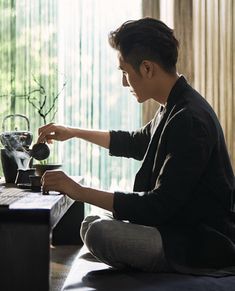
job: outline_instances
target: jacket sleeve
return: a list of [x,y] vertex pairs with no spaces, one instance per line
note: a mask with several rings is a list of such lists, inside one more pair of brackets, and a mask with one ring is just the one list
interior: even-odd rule
[[151,136],[151,131],[152,121],[148,123],[148,124],[136,131],[131,132],[123,131],[110,131],[110,141],[109,154],[113,156],[118,156],[137,159],[138,160],[142,160],[143,158],[149,143]]
[[206,167],[210,154],[212,143],[208,138],[208,134],[203,123],[193,117],[185,111],[172,118],[165,127],[161,140],[162,146],[164,145],[166,154],[164,162],[156,179],[156,185],[153,191],[137,193],[129,193],[115,192],[114,197],[114,217],[123,220],[128,220],[134,223],[156,226],[165,224],[191,199],[194,194],[198,182]]

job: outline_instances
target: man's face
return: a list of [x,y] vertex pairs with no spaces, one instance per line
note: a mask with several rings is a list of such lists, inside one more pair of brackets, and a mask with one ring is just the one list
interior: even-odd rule
[[122,84],[124,87],[128,87],[130,88],[130,92],[134,95],[139,103],[141,103],[148,99],[149,99],[146,95],[146,86],[145,81],[142,75],[141,74],[136,72],[132,66],[124,61],[121,56],[118,57],[119,61],[119,68],[122,72]]

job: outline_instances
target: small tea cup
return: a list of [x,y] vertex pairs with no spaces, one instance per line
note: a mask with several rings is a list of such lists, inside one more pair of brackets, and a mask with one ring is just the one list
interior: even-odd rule
[[34,191],[40,192],[41,190],[41,177],[39,176],[31,175],[30,174],[29,179],[31,183],[31,189]]

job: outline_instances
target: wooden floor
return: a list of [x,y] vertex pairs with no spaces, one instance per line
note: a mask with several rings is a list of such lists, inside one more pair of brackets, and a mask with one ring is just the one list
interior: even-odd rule
[[72,263],[74,259],[78,253],[81,247],[82,246],[74,246],[51,246],[51,278],[50,291],[60,291],[66,278],[71,267]]

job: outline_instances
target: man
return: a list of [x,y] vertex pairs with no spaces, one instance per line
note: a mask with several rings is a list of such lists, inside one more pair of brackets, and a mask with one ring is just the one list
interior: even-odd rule
[[51,124],[39,128],[39,142],[58,140],[62,141],[75,137],[83,139],[109,149],[110,155],[129,157],[144,161],[136,176],[132,193],[110,192],[85,187],[76,183],[63,172],[48,172],[42,177],[43,189],[61,191],[74,199],[96,205],[112,212],[115,219],[103,219],[97,216],[86,218],[82,226],[81,235],[90,252],[98,259],[116,268],[134,268],[146,271],[175,271],[187,273],[221,275],[235,272],[235,227],[232,217],[234,182],[234,176],[221,127],[215,113],[207,102],[187,82],[183,76],[179,76],[176,70],[176,65],[178,54],[178,42],[174,36],[173,31],[162,22],[151,18],[146,18],[135,21],[129,21],[110,34],[109,41],[112,47],[117,50],[123,86],[127,86],[140,104],[151,98],[160,103],[160,108],[151,122],[135,132],[113,131],[99,131],[80,129]]

